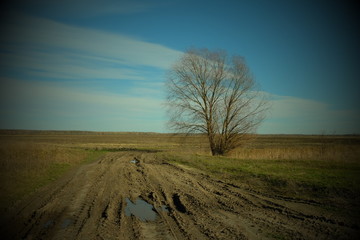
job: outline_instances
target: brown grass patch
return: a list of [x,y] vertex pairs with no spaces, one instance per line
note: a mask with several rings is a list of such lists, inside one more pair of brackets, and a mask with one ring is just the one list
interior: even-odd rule
[[14,201],[18,200],[29,194],[38,188],[45,185],[61,176],[64,172],[73,166],[75,166],[88,159],[93,153],[82,149],[68,148],[54,145],[39,143],[10,141],[12,142],[3,142],[0,146],[0,211],[11,205]]

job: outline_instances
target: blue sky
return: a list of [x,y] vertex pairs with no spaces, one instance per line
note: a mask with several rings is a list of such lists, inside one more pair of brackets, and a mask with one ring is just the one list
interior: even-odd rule
[[305,134],[336,133],[360,133],[360,81],[358,73],[359,53],[359,28],[356,8],[345,1],[176,1],[119,1],[111,0],[47,1],[43,0],[27,1],[16,0],[2,10],[0,46],[1,121],[0,129],[39,129],[113,131],[140,131],[167,132],[164,104],[165,91],[164,87],[165,73],[187,48],[192,47],[226,50],[230,55],[235,54],[244,56],[256,80],[269,96],[272,107],[265,121],[258,129],[258,133],[296,133]]

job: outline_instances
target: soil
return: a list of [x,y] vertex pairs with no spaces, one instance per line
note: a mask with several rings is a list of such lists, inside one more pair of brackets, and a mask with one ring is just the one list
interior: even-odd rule
[[[277,196],[217,180],[193,169],[167,163],[152,153],[136,152],[111,152],[97,161],[74,169],[59,180],[40,190],[27,199],[15,205],[1,220],[1,239],[8,239],[201,239],[355,239],[360,228],[346,219],[339,218],[324,209],[319,202]],[[130,199],[134,204],[138,198],[152,205],[157,216],[154,221],[145,221],[138,217],[124,212]]]

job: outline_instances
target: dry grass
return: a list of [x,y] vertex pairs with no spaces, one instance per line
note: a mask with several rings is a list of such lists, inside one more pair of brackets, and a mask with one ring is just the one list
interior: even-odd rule
[[[165,134],[149,133],[116,133],[92,132],[41,131],[0,131],[0,145],[12,143],[18,144],[23,143],[26,145],[30,143],[39,144],[43,144],[46,149],[49,145],[61,148],[98,149],[119,149],[124,148],[157,150],[175,153],[180,152],[186,154],[211,155],[206,136],[202,135],[193,135],[186,137],[183,135]],[[332,136],[288,135],[258,135],[252,137],[250,141],[244,142],[243,146],[229,153],[228,157],[243,159],[261,159],[276,160],[280,159],[293,160],[327,160],[358,161],[360,154],[360,136]]]
[[13,142],[11,143],[5,143],[0,146],[0,157],[1,155],[0,163],[1,171],[12,173],[27,171],[40,171],[43,169],[48,167],[53,164],[76,164],[80,162],[85,158],[87,154],[85,151],[78,149],[70,149],[62,147],[46,144],[32,143],[18,142],[20,143]]
[[257,160],[261,159],[274,160],[280,160],[284,159],[289,160],[316,160],[339,161],[355,161],[359,160],[360,152],[359,146],[352,146],[336,144],[331,145],[313,146],[304,146],[282,147],[283,146],[260,148],[241,148],[237,149],[229,154],[230,157],[241,159],[250,159]]
[[11,205],[13,202],[22,198],[40,187],[45,185],[61,176],[66,171],[73,166],[75,166],[91,158],[94,153],[81,149],[69,148],[48,144],[28,142],[18,141],[12,141],[6,142],[3,141],[0,146],[0,211]]
[[324,136],[284,135],[272,136],[260,135],[249,143],[229,153],[229,157],[241,159],[266,160],[313,160],[330,161],[351,161],[360,162],[360,136]]

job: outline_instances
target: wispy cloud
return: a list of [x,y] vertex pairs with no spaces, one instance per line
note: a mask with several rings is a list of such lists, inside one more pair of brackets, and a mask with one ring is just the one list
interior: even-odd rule
[[120,61],[113,60],[106,58],[95,57],[82,54],[77,54],[62,52],[41,52],[29,50],[18,53],[0,53],[0,61],[1,65],[9,69],[16,68],[18,72],[20,69],[26,75],[33,77],[41,77],[47,79],[116,79],[139,80],[146,80],[138,69],[138,71],[133,70],[122,65]]
[[163,131],[164,119],[162,104],[161,82],[163,81],[163,73],[181,53],[161,45],[150,43],[119,34],[67,25],[46,19],[26,16],[20,16],[16,19],[11,19],[3,25],[4,33],[0,38],[0,63],[1,99],[0,108],[2,116],[0,127],[6,128],[65,129],[75,129],[129,131]]
[[[117,106],[120,111],[127,109],[126,112],[130,112],[148,113],[153,111],[159,107],[162,100],[160,99],[139,96],[135,97],[127,94],[115,94],[107,92],[97,91],[90,88],[85,88],[83,87],[79,88],[63,83],[39,81],[34,81],[30,82],[21,80],[0,78],[1,81],[4,87],[1,93],[3,102],[8,104],[14,101],[25,104],[30,102],[34,102],[38,103],[52,101],[63,102],[64,106],[69,103],[82,103],[94,106]],[[145,93],[149,90],[145,89]],[[143,95],[140,91],[139,95]],[[137,89],[139,92],[141,89]]]
[[[63,127],[63,129],[75,128],[70,126],[82,126],[77,129],[102,130],[137,131],[137,129],[142,129],[142,131],[164,131],[164,116],[162,106],[162,100],[144,93],[138,92],[139,96],[133,96],[130,94],[115,94],[83,87],[79,88],[63,83],[56,82],[36,81],[31,82],[17,79],[0,78],[3,86],[0,92],[0,106],[3,116],[1,124],[4,127],[11,128],[11,125],[19,119],[22,119],[22,128],[34,128],[31,126],[36,126],[41,129],[57,129]],[[38,123],[42,121],[47,120],[46,124],[41,127]],[[97,122],[94,122],[95,119],[102,119]],[[148,128],[141,127],[141,123]],[[62,123],[58,125],[60,119]],[[138,124],[135,128],[134,123]]]
[[352,109],[335,109],[330,105],[326,103],[318,101],[294,97],[288,96],[271,95],[271,99],[270,102],[272,106],[269,114],[263,125],[261,126],[260,131],[267,133],[289,133],[312,134],[319,134],[324,131],[328,133],[348,133],[348,134],[360,132],[360,127],[358,123],[360,122],[360,111]]
[[124,79],[144,79],[140,76],[144,74],[142,67],[147,67],[161,69],[166,69],[182,53],[158,44],[150,43],[119,34],[110,33],[97,30],[71,26],[46,19],[24,16],[20,16],[19,18],[4,26],[6,35],[1,36],[1,45],[7,50],[1,54],[1,64],[7,67],[22,68],[23,71],[43,77],[83,78]]

